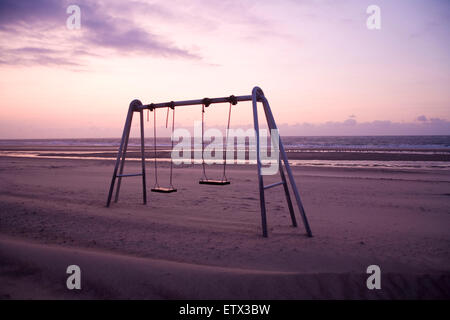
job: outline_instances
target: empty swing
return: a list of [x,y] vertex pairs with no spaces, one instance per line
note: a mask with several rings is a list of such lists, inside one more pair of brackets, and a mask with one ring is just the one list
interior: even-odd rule
[[[155,184],[151,191],[153,192],[166,193],[170,193],[178,191],[172,184],[173,168],[173,162],[170,154],[170,162],[169,187],[161,187],[158,182],[157,163],[157,155],[156,122],[156,107],[155,109],[151,109],[154,113],[154,160],[155,180]],[[170,107],[167,108],[166,125],[167,129],[168,122],[169,110],[172,109],[172,136],[174,132],[174,128],[175,110],[174,103],[172,102]],[[171,138],[171,150],[173,150],[173,141]]]
[[205,107],[208,107],[210,104],[210,100],[207,98],[203,99],[202,110],[202,168],[203,174],[199,184],[212,185],[229,185],[230,183],[226,176],[226,157],[228,141],[228,134],[230,127],[231,112],[232,106],[237,104],[237,100],[235,96],[230,96],[229,99],[230,104],[229,106],[228,121],[227,125],[225,145],[223,151],[223,169],[222,178],[219,180],[209,179],[206,175],[206,165],[204,157],[204,126],[205,118],[204,120]]

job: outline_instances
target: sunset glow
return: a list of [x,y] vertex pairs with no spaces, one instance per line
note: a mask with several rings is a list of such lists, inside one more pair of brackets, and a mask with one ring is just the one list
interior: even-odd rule
[[[116,137],[120,136],[128,105],[135,97],[145,103],[221,96],[250,94],[253,85],[261,86],[268,98],[282,133],[292,135],[371,134],[450,134],[450,3],[444,0],[422,1],[376,1],[381,10],[381,30],[368,30],[366,25],[368,1],[130,1],[75,1],[81,9],[81,29],[72,31],[66,27],[68,1],[39,0],[35,1],[1,1],[0,6],[0,138],[39,138]],[[199,108],[180,108],[177,112],[177,126],[191,127],[200,116]],[[251,109],[249,103],[241,103],[233,116],[233,126],[251,125]],[[208,126],[221,126],[225,125],[226,106],[217,106],[208,116]]]

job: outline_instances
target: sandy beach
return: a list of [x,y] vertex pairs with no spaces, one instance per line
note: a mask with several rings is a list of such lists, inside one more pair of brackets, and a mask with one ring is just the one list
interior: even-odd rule
[[[166,319],[260,317],[283,319],[305,316],[304,300],[313,300],[311,311],[317,316],[323,309],[337,316],[336,303],[324,307],[315,300],[413,300],[435,300],[450,302],[450,1],[237,1],[88,0],[70,1],[41,0],[0,2],[0,300],[11,300],[12,314],[17,315],[17,300],[113,300],[109,305],[121,305],[117,300],[147,300],[140,315],[150,316],[163,314]],[[344,315],[392,314],[369,304],[361,314],[346,301]],[[427,318],[438,309],[426,302],[423,311]],[[402,302],[398,311],[403,312],[419,313]],[[51,314],[53,305],[40,312],[33,306],[34,314]],[[77,308],[70,301],[62,316]],[[130,318],[130,307],[124,306],[124,316]]]
[[[91,298],[198,299],[425,299],[450,297],[450,174],[447,170],[404,170],[294,167],[294,173],[314,236],[308,239],[302,225],[292,228],[282,188],[275,188],[266,193],[268,212],[269,239],[262,238],[261,231],[256,170],[254,166],[230,166],[227,175],[232,182],[230,186],[204,186],[197,184],[202,172],[199,166],[175,167],[174,180],[179,192],[171,194],[149,193],[153,183],[152,166],[148,166],[148,204],[142,206],[141,181],[138,177],[123,180],[120,200],[107,209],[105,203],[114,163],[107,159],[96,160],[0,157],[0,299],[37,299],[44,298],[67,299]],[[79,265],[82,271],[82,291],[66,290],[66,267],[72,264]],[[366,286],[366,267],[374,264],[380,266],[382,274],[382,290],[368,290]],[[139,172],[140,163],[131,161],[126,164],[126,173]],[[161,164],[160,180],[165,182],[168,172],[167,164]],[[209,167],[209,174],[220,176],[220,167]],[[267,177],[265,183],[277,182],[277,177]]]

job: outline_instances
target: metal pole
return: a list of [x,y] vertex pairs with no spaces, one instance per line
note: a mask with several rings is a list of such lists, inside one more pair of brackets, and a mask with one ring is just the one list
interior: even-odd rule
[[109,207],[110,205],[111,200],[117,175],[117,173],[119,166],[120,161],[124,147],[127,134],[128,131],[130,130],[133,113],[137,104],[138,104],[142,105],[140,101],[138,100],[133,100],[130,104],[125,123],[122,137],[120,146],[118,152],[118,153],[112,178],[107,200],[106,207]]
[[[128,128],[128,129],[124,145],[122,159],[120,165],[119,174],[117,178],[118,178],[116,189],[115,197],[114,202],[117,203],[119,198],[119,194],[120,190],[122,177],[123,173],[126,156],[129,139],[129,137],[131,129],[131,125]],[[132,118],[134,113],[134,111],[131,116],[131,118]],[[130,121],[130,124],[132,121],[132,119]]]
[[293,207],[292,202],[289,191],[286,179],[284,174],[284,170],[282,166],[281,159],[279,159],[280,173],[281,178],[283,182],[283,185],[290,214],[293,227],[297,227],[298,226],[297,223],[294,210]]
[[[279,163],[279,170],[280,176],[282,180],[287,203],[293,227],[298,227],[293,206],[286,178],[284,172],[283,166],[281,161],[281,157],[280,154],[278,159]],[[265,104],[263,102],[263,107],[267,123],[269,130],[275,129],[277,130],[276,124],[271,122],[269,119],[270,118]],[[270,131],[271,138],[274,144],[277,143],[277,141],[274,141],[274,137],[272,136],[272,132]],[[279,134],[278,137],[278,145],[281,143],[281,138]],[[262,95],[265,97],[264,94],[260,88],[259,91],[260,90]]]
[[147,203],[146,182],[145,161],[145,152],[144,131],[144,125],[143,110],[141,110],[140,113],[140,124],[141,144],[141,149],[142,169],[142,178],[143,198],[143,204]]
[[[293,191],[303,222],[304,226],[309,237],[312,237],[312,233],[305,213],[299,193],[288,161],[288,159],[284,149],[284,146],[280,138],[279,146],[280,154],[284,163]],[[277,129],[276,124],[272,115],[268,101],[263,95],[262,98],[262,102],[267,113],[269,121],[274,129]]]
[[259,128],[257,110],[257,104],[259,96],[258,88],[260,88],[255,87],[252,92],[253,115],[254,121],[255,134],[256,142],[257,164],[258,179],[259,183],[260,200],[260,204],[262,225],[262,231],[263,237],[268,237],[267,228],[266,212],[265,203],[264,188],[263,179],[261,171],[260,147],[259,134]]

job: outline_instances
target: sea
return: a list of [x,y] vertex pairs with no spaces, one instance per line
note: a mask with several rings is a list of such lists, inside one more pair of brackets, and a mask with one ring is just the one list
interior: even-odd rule
[[[293,148],[324,149],[328,148],[337,149],[353,149],[357,150],[364,149],[369,149],[402,150],[406,149],[413,150],[430,150],[435,149],[450,150],[450,135],[438,136],[287,136],[282,138],[284,146]],[[75,139],[0,139],[0,146],[81,146],[105,146],[118,147],[120,144],[120,138],[79,138]],[[170,138],[166,137],[157,138],[157,146],[170,146]],[[130,138],[130,145],[140,146],[140,142],[139,138]],[[153,145],[153,138],[146,138],[146,145]]]
[[[368,168],[415,169],[437,169],[450,170],[450,135],[443,136],[286,136],[281,138],[288,153],[296,153],[295,157],[289,156],[291,164],[295,166]],[[0,140],[0,156],[38,157],[57,158],[104,159],[108,158],[95,151],[96,147],[103,151],[107,149],[113,152],[120,144],[120,138],[78,138],[76,139],[28,139]],[[161,137],[156,139],[156,146],[160,149],[170,150],[171,143],[170,138]],[[53,149],[64,150],[64,147],[70,148],[79,147],[79,151],[71,151],[67,154],[62,154],[59,150],[57,155],[48,150]],[[373,159],[366,159],[359,157],[352,158],[351,154],[360,154],[362,153],[379,154]],[[91,152],[93,156],[78,157],[77,152],[81,153],[84,147]],[[146,138],[145,142],[146,148],[151,149],[155,144],[153,138]],[[130,138],[129,145],[135,147],[140,146],[139,138]],[[325,153],[331,153],[337,155],[346,153],[346,156],[330,158],[326,156],[320,156]],[[302,153],[309,155],[308,159],[302,159]],[[246,145],[236,145],[237,149],[246,147]],[[170,161],[166,158],[159,158],[158,161]],[[137,161],[140,159],[131,157],[128,159]],[[310,158],[316,152],[317,157]],[[247,161],[241,164],[252,163]],[[112,155],[109,159],[115,159]]]

